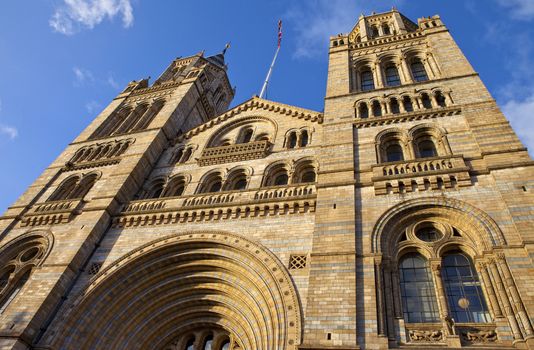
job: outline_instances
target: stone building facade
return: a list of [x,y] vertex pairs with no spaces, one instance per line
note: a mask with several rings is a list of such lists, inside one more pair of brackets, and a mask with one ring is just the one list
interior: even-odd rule
[[234,94],[228,79],[223,54],[207,57],[202,54],[176,59],[152,85],[145,80],[131,82],[58,157],[0,219],[0,349],[91,349],[240,350],[438,348],[534,349],[534,266],[534,163],[494,101],[438,16],[419,19],[417,25],[394,9],[386,13],[361,16],[350,33],[331,38],[324,114],[255,97],[228,110]]

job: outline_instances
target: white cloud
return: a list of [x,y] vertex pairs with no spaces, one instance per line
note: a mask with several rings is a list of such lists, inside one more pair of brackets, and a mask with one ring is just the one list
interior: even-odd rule
[[515,100],[510,100],[503,105],[502,108],[503,113],[508,117],[513,128],[516,132],[521,140],[529,150],[532,155],[534,151],[534,123],[532,123],[534,116],[534,93],[524,100],[519,101]]
[[119,83],[115,80],[112,74],[111,73],[108,77],[107,82],[111,87],[117,90],[121,87],[120,86]]
[[[357,21],[361,13],[369,14],[372,10],[381,11],[386,11],[390,9],[393,4],[401,4],[404,0],[384,1],[372,1],[370,5],[369,1],[341,0],[309,0],[300,2],[289,10],[284,16],[291,24],[296,34],[296,49],[293,55],[296,58],[311,58],[326,54],[326,48],[328,47],[329,37],[341,33],[346,33],[350,32]],[[369,6],[377,6],[375,8]]]
[[88,113],[93,114],[98,111],[101,107],[101,104],[98,102],[93,100],[87,103],[86,103],[85,107],[88,112]]
[[6,136],[11,140],[15,139],[18,135],[18,131],[15,127],[3,124],[0,123],[0,134],[8,135]]
[[74,67],[73,70],[75,77],[75,83],[74,81],[75,86],[80,86],[86,83],[90,83],[95,81],[94,77],[91,71],[82,68],[76,67]]
[[130,27],[134,22],[133,11],[130,0],[62,0],[65,2],[56,9],[49,21],[49,25],[57,32],[67,35],[71,35],[76,33],[83,27],[91,29],[107,18],[111,20],[117,15],[121,15],[124,28]]
[[497,0],[497,3],[502,6],[508,8],[512,17],[517,19],[526,20],[534,19],[534,0]]

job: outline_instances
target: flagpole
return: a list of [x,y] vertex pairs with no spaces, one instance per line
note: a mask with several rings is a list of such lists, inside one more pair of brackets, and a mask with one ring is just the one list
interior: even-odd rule
[[265,80],[263,85],[259,96],[260,98],[264,98],[264,97],[267,87],[270,77],[272,73],[272,70],[275,64],[279,50],[280,50],[280,46],[278,46],[274,56],[273,60],[269,69]]
[[282,32],[282,22],[280,19],[278,22],[278,43],[276,51],[272,62],[270,66],[265,80],[263,85],[259,96],[260,98],[264,98],[266,91],[272,72],[274,66],[281,46]]

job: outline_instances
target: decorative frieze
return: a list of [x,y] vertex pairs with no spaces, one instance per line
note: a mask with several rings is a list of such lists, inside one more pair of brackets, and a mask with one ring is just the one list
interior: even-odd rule
[[212,147],[204,149],[198,161],[199,166],[203,166],[225,163],[243,161],[262,158],[267,156],[270,150],[271,143],[265,140],[263,141],[258,141],[246,143],[215,147]]
[[30,210],[21,220],[21,227],[32,226],[36,226],[60,224],[68,223],[77,215],[81,214],[81,209],[85,203],[82,199],[71,199],[67,200],[62,200],[39,203],[33,206]]
[[416,160],[392,162],[384,164],[378,164],[372,167],[373,175],[372,179],[375,189],[375,194],[402,193],[406,192],[443,189],[470,186],[472,185],[468,167],[465,163],[463,156],[460,155],[456,156],[449,156],[426,158]]
[[372,117],[364,119],[359,119],[354,122],[354,126],[359,129],[364,128],[395,124],[407,122],[417,121],[440,118],[450,116],[458,115],[461,113],[461,109],[457,107],[446,107],[444,108],[437,108],[426,110],[420,110],[420,111],[391,115],[387,117]]
[[459,332],[462,342],[469,344],[480,344],[493,343],[497,341],[498,339],[496,331],[494,329],[480,328],[461,328]]

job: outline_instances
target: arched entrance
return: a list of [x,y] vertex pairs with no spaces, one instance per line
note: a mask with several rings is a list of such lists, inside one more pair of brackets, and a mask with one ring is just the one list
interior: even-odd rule
[[203,232],[168,236],[139,247],[101,271],[86,289],[81,292],[64,316],[53,342],[54,348],[75,349],[186,349],[193,338],[194,349],[201,349],[204,343],[211,339],[214,345],[234,349],[296,349],[301,339],[301,314],[296,292],[289,275],[276,256],[263,247],[242,237],[222,232]]

